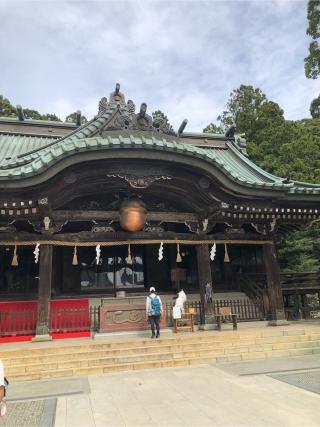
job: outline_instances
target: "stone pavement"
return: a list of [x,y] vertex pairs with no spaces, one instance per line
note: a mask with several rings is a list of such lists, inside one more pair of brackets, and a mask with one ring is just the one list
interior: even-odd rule
[[[312,373],[320,374],[320,355],[282,358],[249,362],[221,364],[125,372],[78,378],[47,380],[12,384],[9,399],[24,399],[17,402],[24,402],[29,397],[33,401],[38,399],[58,397],[54,427],[168,426],[190,426],[233,427],[237,426],[250,427],[268,426],[281,427],[302,426],[315,427],[320,425],[320,391],[317,380],[312,383],[314,393],[303,388],[303,373],[307,373],[307,378],[316,378]],[[20,423],[15,426],[33,425],[42,427],[38,420],[33,424],[23,424],[23,415]],[[291,381],[289,376],[299,374],[299,381]],[[281,376],[288,377],[283,380]]]

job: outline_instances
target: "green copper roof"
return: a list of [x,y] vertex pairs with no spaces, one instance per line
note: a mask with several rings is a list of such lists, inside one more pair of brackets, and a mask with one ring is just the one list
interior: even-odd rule
[[47,145],[51,142],[57,140],[57,138],[47,137],[33,137],[21,135],[4,134],[0,134],[0,168],[4,161],[5,162],[18,156],[31,151],[38,150]]
[[[242,152],[242,148],[235,137],[226,137],[222,135],[217,144],[213,143],[210,148],[201,148],[193,145],[189,134],[179,136],[163,117],[152,117],[146,114],[146,105],[142,104],[139,114],[135,114],[135,107],[132,101],[125,103],[124,96],[118,91],[111,94],[110,103],[104,97],[99,103],[99,114],[86,124],[60,139],[40,137],[31,137],[0,134],[0,187],[17,186],[23,187],[23,180],[33,177],[39,176],[46,171],[46,179],[54,175],[64,168],[75,163],[88,160],[117,158],[150,159],[158,158],[153,152],[158,152],[160,158],[167,161],[202,167],[210,174],[214,176],[219,175],[219,179],[231,185],[235,185],[241,194],[241,187],[264,190],[271,190],[279,194],[307,194],[320,195],[320,185],[293,182],[271,175],[254,164]],[[204,141],[209,135],[200,134],[195,137]]]
[[[19,137],[15,144],[21,144],[25,153],[13,158],[6,158],[2,151],[5,146],[0,146],[1,155],[0,172],[0,180],[14,179],[21,179],[39,174],[63,159],[68,158],[76,154],[91,152],[103,152],[106,158],[112,158],[115,150],[135,150],[137,158],[142,158],[142,152],[148,150],[183,154],[189,158],[199,158],[214,166],[221,172],[234,181],[246,187],[265,188],[276,190],[281,190],[287,193],[298,191],[320,194],[320,186],[299,183],[297,187],[294,182],[284,183],[282,178],[275,177],[255,165],[238,151],[230,141],[226,145],[227,149],[205,149],[182,143],[174,139],[157,136],[130,135],[126,136],[120,134],[116,136],[80,138],[74,135],[55,141],[50,141],[49,147],[39,148],[48,142],[42,138],[37,141],[26,141],[29,139]],[[35,146],[40,146],[37,150]],[[149,155],[145,153],[145,158]]]

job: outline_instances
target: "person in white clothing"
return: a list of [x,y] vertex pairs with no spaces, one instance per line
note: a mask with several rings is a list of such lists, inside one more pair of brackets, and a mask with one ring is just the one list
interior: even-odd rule
[[177,314],[179,309],[180,311],[180,315],[179,317],[180,319],[183,314],[184,316],[185,310],[184,305],[187,299],[185,292],[182,290],[178,293],[175,303],[174,307]]
[[0,361],[0,416],[4,416],[6,412],[6,403],[4,398],[5,396],[5,388],[4,369],[3,364],[1,360]]

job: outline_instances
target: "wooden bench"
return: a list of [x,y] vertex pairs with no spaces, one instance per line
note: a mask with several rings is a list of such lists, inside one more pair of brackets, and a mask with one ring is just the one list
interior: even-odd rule
[[179,319],[174,319],[174,332],[177,333],[178,331],[185,330],[189,330],[190,332],[194,332],[194,320],[196,313],[196,312],[195,308],[189,308],[185,310],[185,314]]
[[221,325],[222,321],[225,317],[232,316],[233,330],[237,330],[237,314],[232,313],[232,311],[231,307],[225,306],[226,307],[222,307],[218,308],[218,314],[215,315],[217,322],[217,326],[219,331],[221,331]]

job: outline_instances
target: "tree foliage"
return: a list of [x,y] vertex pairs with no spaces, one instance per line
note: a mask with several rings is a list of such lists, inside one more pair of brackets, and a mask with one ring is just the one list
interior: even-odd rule
[[224,130],[222,126],[214,124],[215,123],[211,123],[207,125],[203,130],[204,133],[219,134],[224,134]]
[[275,102],[268,99],[261,89],[245,85],[241,85],[240,87],[232,91],[226,106],[226,110],[216,119],[220,121],[220,127],[226,127],[235,122],[238,133],[244,133],[247,140],[247,150],[251,159],[265,170],[278,176],[300,181],[306,181],[314,183],[320,183],[320,122],[315,119],[300,121],[289,121],[285,119],[283,109]]
[[157,110],[153,112],[152,111],[152,116],[153,118],[157,117],[161,117],[163,120],[168,122],[168,118],[161,110]]
[[[283,110],[276,102],[269,100],[261,90],[251,86],[241,85],[238,89],[232,90],[225,110],[218,118],[221,127],[226,127],[235,122],[238,133],[245,133],[247,141],[247,150],[250,158],[261,167],[277,176],[286,177],[292,180],[316,183],[320,183],[320,119],[315,108],[320,108],[315,102],[313,118],[296,121],[285,120]],[[320,225],[315,228],[307,231],[290,233],[280,247],[279,252],[281,264],[285,271],[312,271],[320,269],[320,246],[319,237]]]
[[0,95],[0,117],[15,117],[17,116],[16,107],[15,107],[11,104],[9,100],[2,95]]
[[234,124],[236,124],[237,132],[246,134],[248,140],[252,140],[257,127],[257,114],[261,106],[266,100],[265,94],[259,89],[245,85],[239,85],[241,86],[231,92],[226,106],[227,108],[217,119],[223,128],[227,128]]
[[320,118],[320,95],[312,101],[310,105],[310,113],[313,119],[314,118]]
[[312,39],[312,40],[309,46],[309,55],[305,59],[305,74],[307,78],[316,79],[320,74],[320,47],[319,43],[320,35],[320,0],[309,0],[308,4],[307,13],[308,24],[307,33]]
[[41,120],[54,121],[62,122],[61,121],[61,120],[56,114],[46,113],[48,114],[43,114]]
[[[57,121],[61,122],[61,119],[54,114],[46,113],[48,114],[42,114],[37,111],[37,110],[26,108],[23,109],[23,110],[25,118],[27,119],[40,120]],[[0,95],[0,117],[12,117],[16,118],[17,116],[17,111],[16,107],[12,105],[10,101],[2,95]]]
[[282,271],[287,272],[313,272],[320,271],[320,224],[318,223],[308,230],[292,232],[286,235],[285,239],[278,245],[278,252],[279,260]]
[[[74,112],[70,114],[65,118],[65,122],[76,123],[77,117],[77,112]],[[86,117],[81,115],[81,125],[86,124],[88,121]]]

